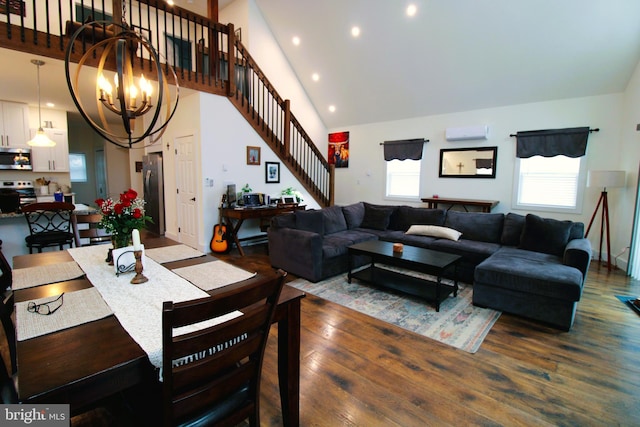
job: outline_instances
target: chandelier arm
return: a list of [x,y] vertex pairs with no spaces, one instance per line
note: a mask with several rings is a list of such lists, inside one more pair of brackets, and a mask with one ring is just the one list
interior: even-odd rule
[[126,52],[125,45],[126,41],[120,38],[116,43],[116,66],[118,78],[118,86],[117,91],[120,104],[120,108],[123,125],[127,134],[130,136],[131,134],[130,120],[126,103],[124,86],[130,82],[125,82],[124,75],[124,65]]

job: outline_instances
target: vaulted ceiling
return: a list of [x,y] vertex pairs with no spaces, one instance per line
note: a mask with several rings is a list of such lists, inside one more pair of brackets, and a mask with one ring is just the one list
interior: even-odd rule
[[[640,58],[640,0],[265,0],[254,0],[260,10],[326,126],[330,128],[548,100],[623,92]],[[0,99],[20,100],[36,106],[37,96],[34,86],[37,72],[29,60],[34,56],[2,49],[0,74],[8,84],[0,85]],[[66,88],[62,62],[50,60],[42,70],[42,99],[55,101],[58,108],[75,109]],[[175,0],[180,6],[194,10],[207,0]],[[417,13],[411,18],[404,13],[409,2],[417,5]],[[356,25],[362,30],[360,36],[354,39],[349,31]],[[293,36],[300,37],[300,46],[293,46]],[[319,81],[311,80],[313,72],[319,75]],[[328,111],[330,104],[336,107],[334,114]],[[220,7],[224,7],[229,0],[220,0]]]
[[[624,90],[640,58],[640,0],[406,0],[255,0],[257,4],[324,122],[329,128],[516,104],[620,92]],[[405,9],[410,2],[418,7],[414,17],[406,16]],[[362,32],[358,38],[351,37],[352,26],[358,26]],[[297,47],[291,42],[294,35],[301,39]],[[312,81],[312,73],[319,73],[319,81]],[[329,105],[335,105],[335,113],[328,112]]]

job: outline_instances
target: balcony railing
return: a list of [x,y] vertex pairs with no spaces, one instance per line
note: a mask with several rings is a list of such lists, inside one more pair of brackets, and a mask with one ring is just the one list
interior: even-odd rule
[[[64,59],[70,36],[86,22],[98,21],[96,25],[85,27],[83,34],[76,39],[71,60],[77,62],[93,44],[115,34],[110,22],[125,22],[149,40],[156,49],[166,67],[174,67],[180,86],[228,97],[236,107],[320,205],[325,206],[333,204],[333,170],[290,110],[290,101],[282,99],[241,42],[236,39],[233,25],[224,25],[175,6],[169,6],[162,0],[0,0],[0,47],[23,51],[58,59]],[[134,68],[142,70],[149,68],[149,53],[139,48],[135,55]],[[84,65],[95,65],[89,61]]]

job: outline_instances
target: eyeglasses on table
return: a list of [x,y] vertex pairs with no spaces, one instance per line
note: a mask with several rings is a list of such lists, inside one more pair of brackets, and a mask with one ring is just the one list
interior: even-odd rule
[[27,311],[32,313],[36,313],[42,315],[50,315],[57,311],[63,304],[63,298],[64,292],[54,300],[38,304],[32,301],[28,303],[27,307]]

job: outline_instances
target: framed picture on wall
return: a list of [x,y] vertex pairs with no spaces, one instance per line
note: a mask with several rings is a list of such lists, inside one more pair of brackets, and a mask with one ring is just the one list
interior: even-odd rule
[[247,165],[260,165],[260,147],[248,146],[246,147],[247,151],[246,153],[247,159]]
[[280,162],[265,162],[265,183],[280,183]]

